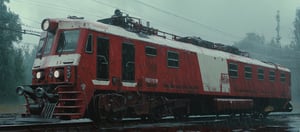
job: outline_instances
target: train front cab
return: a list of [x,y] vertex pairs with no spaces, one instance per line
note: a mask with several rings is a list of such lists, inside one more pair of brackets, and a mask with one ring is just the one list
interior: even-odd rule
[[46,31],[41,36],[38,47],[35,61],[32,70],[33,79],[32,80],[32,85],[26,85],[17,87],[17,93],[20,95],[24,95],[26,102],[26,112],[23,116],[34,116],[44,118],[59,118],[70,119],[83,117],[86,104],[85,92],[84,91],[86,87],[84,83],[78,82],[78,67],[81,56],[81,50],[80,48],[85,38],[83,29],[62,29],[58,28],[58,23],[49,19],[45,19],[42,24],[42,28]]

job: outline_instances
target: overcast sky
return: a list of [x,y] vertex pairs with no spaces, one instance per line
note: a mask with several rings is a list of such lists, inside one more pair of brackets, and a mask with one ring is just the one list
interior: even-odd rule
[[[143,21],[150,21],[151,26],[167,32],[184,36],[198,36],[204,39],[215,42],[219,42],[230,45],[242,39],[249,32],[254,32],[260,35],[264,35],[267,41],[276,36],[275,27],[276,29],[276,21],[275,17],[278,9],[280,12],[280,34],[282,38],[281,43],[286,45],[289,44],[293,36],[293,22],[295,18],[296,9],[300,7],[300,0],[83,0],[57,0],[10,0],[9,9],[19,15],[23,24],[23,28],[40,31],[40,22],[45,18],[63,18],[72,15],[85,17],[86,20],[96,21],[98,19],[110,17],[115,9],[117,8],[132,16],[136,16],[142,18]],[[24,35],[24,42],[31,43],[37,43],[39,38],[27,35]]]

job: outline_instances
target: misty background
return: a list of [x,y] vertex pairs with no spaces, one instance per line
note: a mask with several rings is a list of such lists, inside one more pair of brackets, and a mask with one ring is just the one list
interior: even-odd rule
[[[187,1],[177,0],[87,0],[83,2],[79,0],[51,0],[51,1],[37,0],[3,0],[6,1],[7,10],[16,14],[19,18],[18,24],[24,29],[41,32],[40,25],[41,21],[46,18],[65,18],[68,16],[74,16],[85,17],[86,20],[95,21],[99,19],[111,17],[116,8],[132,16],[141,18],[144,24],[149,20],[151,26],[160,30],[183,36],[197,36],[210,41],[227,45],[232,45],[250,53],[251,57],[264,61],[277,63],[287,67],[291,70],[292,76],[292,102],[295,111],[300,111],[300,91],[299,89],[300,71],[300,1],[298,0],[201,0],[191,0]],[[13,41],[13,47],[15,50],[10,53],[6,52],[8,54],[17,54],[21,60],[14,62],[21,62],[21,71],[14,70],[9,73],[12,77],[18,75],[20,81],[15,81],[8,85],[5,79],[0,80],[2,92],[0,94],[1,99],[0,103],[19,101],[15,94],[15,86],[22,84],[31,84],[31,68],[35,55],[35,48],[38,44],[39,38],[35,36],[23,34],[21,39]],[[279,41],[276,41],[277,33],[279,33]],[[0,63],[0,72],[2,72]],[[25,74],[21,76],[20,72]],[[279,14],[279,21],[277,17]]]

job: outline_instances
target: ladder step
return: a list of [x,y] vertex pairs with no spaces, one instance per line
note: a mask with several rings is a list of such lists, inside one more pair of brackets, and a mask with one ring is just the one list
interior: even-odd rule
[[62,109],[67,108],[71,108],[69,109],[74,108],[80,108],[82,106],[56,106],[56,108]]
[[42,117],[49,119],[52,118],[56,104],[57,103],[46,103],[41,113]]
[[81,115],[81,113],[53,113],[54,116],[68,116]]
[[80,91],[62,91],[58,92],[58,94],[78,94],[82,92]]

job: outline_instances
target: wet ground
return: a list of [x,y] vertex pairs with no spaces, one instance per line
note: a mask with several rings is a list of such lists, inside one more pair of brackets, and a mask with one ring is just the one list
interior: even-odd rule
[[267,118],[262,120],[260,119],[254,119],[247,117],[240,118],[238,117],[232,118],[226,117],[222,117],[217,119],[213,117],[199,117],[187,120],[188,121],[172,121],[168,120],[154,123],[147,123],[130,125],[126,124],[117,126],[107,127],[99,127],[100,131],[120,131],[149,132],[157,131],[178,132],[205,132],[209,131],[216,132],[214,131],[221,132],[225,131],[242,132],[296,132],[300,132],[300,114],[290,114],[288,115],[272,115]]
[[12,113],[21,113],[25,111],[24,107],[23,105],[15,104],[0,104],[0,116],[1,114]]
[[[69,130],[73,127],[75,129],[79,131],[83,130],[84,131],[109,131],[118,132],[122,131],[129,132],[161,132],[159,131],[168,132],[224,132],[222,131],[244,132],[300,132],[300,114],[274,114],[264,119],[255,119],[248,117],[237,117],[222,116],[218,118],[214,116],[206,116],[196,117],[190,118],[184,121],[176,121],[171,118],[156,122],[150,121],[141,121],[134,119],[128,119],[118,123],[105,123],[97,124],[89,125],[88,129],[85,124],[85,129],[80,129],[80,126],[73,125],[69,128],[60,129],[56,129],[50,128],[51,125],[44,124],[43,129],[38,130],[49,130],[53,131],[58,130]],[[2,118],[2,123],[13,123],[11,122],[4,122],[8,120],[12,121],[16,119],[19,120],[17,116],[15,119],[14,114],[1,114],[0,119]],[[64,124],[62,123],[70,124],[82,121],[83,120],[76,120],[72,121],[63,121],[58,123]],[[91,122],[88,118],[84,122]],[[0,125],[0,132],[1,130],[1,123]]]

